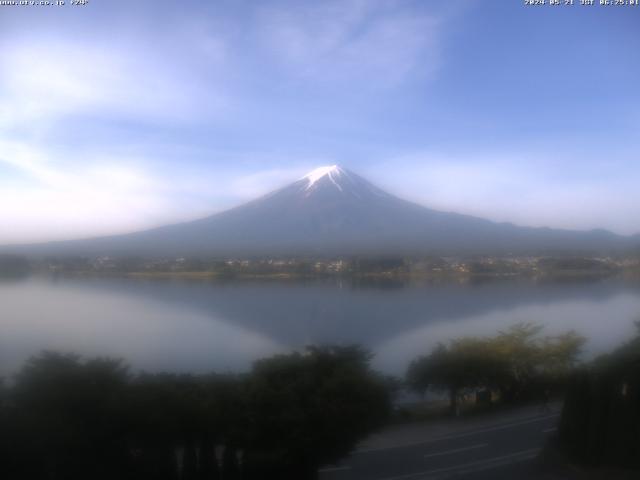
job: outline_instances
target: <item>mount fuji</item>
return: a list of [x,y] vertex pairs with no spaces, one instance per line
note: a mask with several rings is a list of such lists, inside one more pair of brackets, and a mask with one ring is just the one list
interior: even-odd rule
[[215,256],[397,254],[495,254],[516,253],[611,252],[640,244],[638,237],[623,237],[604,230],[578,231],[523,227],[507,223],[498,223],[470,216],[433,210],[391,195],[351,171],[336,165],[318,168],[291,184],[250,202],[196,221],[170,225],[130,234],[16,247],[10,250],[33,255],[186,256],[211,255]]

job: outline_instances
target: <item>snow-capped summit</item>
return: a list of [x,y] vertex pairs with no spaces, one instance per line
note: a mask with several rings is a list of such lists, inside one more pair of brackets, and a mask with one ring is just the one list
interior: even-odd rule
[[325,199],[336,196],[341,197],[349,197],[361,200],[365,200],[370,196],[384,197],[389,195],[361,177],[338,165],[330,165],[316,168],[305,175],[292,185],[297,185],[304,198],[319,197]]
[[326,166],[319,167],[313,170],[301,178],[308,181],[306,188],[307,190],[311,188],[320,180],[324,178],[328,178],[340,191],[342,188],[338,182],[340,176],[344,175],[345,171],[341,167],[337,165],[332,165]]

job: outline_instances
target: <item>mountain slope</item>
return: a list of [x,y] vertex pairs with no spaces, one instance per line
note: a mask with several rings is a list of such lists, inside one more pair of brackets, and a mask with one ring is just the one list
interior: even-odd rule
[[432,253],[437,254],[482,253],[534,253],[567,251],[604,252],[625,248],[633,243],[631,239],[600,230],[586,232],[520,227],[509,224],[501,224],[469,216],[432,210],[390,195],[350,171],[335,165],[317,169],[290,185],[243,205],[200,220],[124,235],[66,242],[58,242],[19,248],[32,254],[81,255],[153,255],[157,256],[192,255],[255,255],[390,254]]

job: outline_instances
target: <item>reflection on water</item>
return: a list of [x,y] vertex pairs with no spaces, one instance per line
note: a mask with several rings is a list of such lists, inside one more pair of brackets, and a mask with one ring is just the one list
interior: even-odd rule
[[375,366],[386,373],[401,374],[413,357],[427,351],[438,341],[465,334],[492,334],[513,322],[530,320],[544,323],[550,333],[572,328],[589,337],[587,352],[593,354],[611,348],[633,332],[633,322],[640,314],[640,289],[638,285],[612,280],[581,282],[536,283],[522,280],[458,284],[407,285],[391,284],[235,282],[223,283],[92,278],[47,280],[39,279],[0,283],[0,368],[5,372],[15,369],[27,356],[44,348],[79,352],[88,355],[105,355],[123,357],[136,367],[149,370],[206,371],[246,370],[254,359],[312,343],[361,343],[376,352]]

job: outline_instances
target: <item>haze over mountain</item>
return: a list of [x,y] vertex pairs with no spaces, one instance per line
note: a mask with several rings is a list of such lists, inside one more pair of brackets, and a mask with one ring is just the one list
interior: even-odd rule
[[471,254],[611,252],[640,244],[638,237],[623,237],[604,230],[580,231],[522,227],[507,223],[498,223],[470,216],[433,210],[401,199],[385,192],[351,171],[336,165],[317,168],[292,184],[245,204],[199,220],[166,226],[129,234],[90,239],[6,247],[1,250],[33,255],[186,256],[213,255],[219,256],[393,254]]

